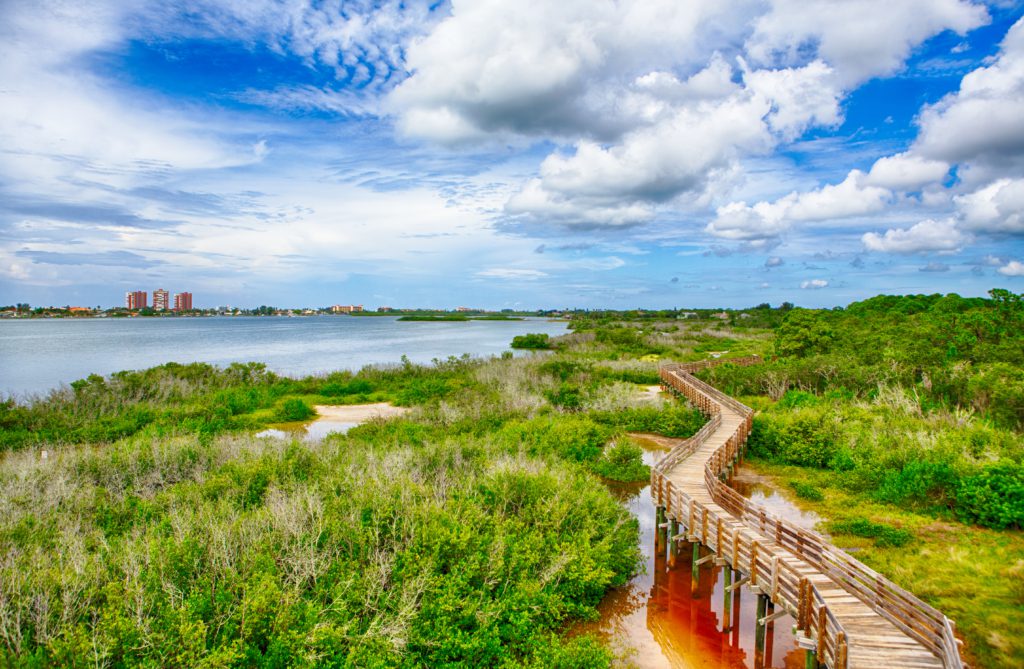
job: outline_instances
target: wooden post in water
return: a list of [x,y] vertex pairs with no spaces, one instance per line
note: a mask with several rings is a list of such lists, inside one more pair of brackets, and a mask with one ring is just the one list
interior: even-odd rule
[[693,544],[692,561],[692,579],[695,590],[699,580],[699,566],[698,562],[700,558],[700,542],[694,540]]
[[763,669],[765,657],[765,626],[761,621],[765,618],[768,599],[767,595],[757,594],[757,603],[755,625],[755,655],[754,664],[755,668]]
[[660,505],[656,507],[655,545],[655,551],[656,553],[664,549],[663,537],[666,532],[662,526],[665,522],[666,518],[666,511],[665,507]]
[[805,669],[818,669],[818,664],[815,651],[812,649],[807,649],[805,652]]
[[732,615],[732,594],[729,589],[732,583],[732,567],[727,564],[723,566],[724,576],[724,585],[723,628],[723,632],[727,632],[731,629]]
[[679,529],[680,523],[674,519],[670,521],[668,537],[668,548],[669,566],[674,567],[676,566],[679,549],[678,548],[678,543],[675,538],[679,533]]
[[769,618],[774,614],[774,604],[769,598],[766,604],[766,616],[769,620],[765,626],[764,635],[765,636],[764,647],[765,666],[771,666],[773,653],[774,631],[774,622]]

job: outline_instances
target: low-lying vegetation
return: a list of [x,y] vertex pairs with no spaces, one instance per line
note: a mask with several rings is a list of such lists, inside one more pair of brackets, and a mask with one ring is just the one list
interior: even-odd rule
[[[701,372],[702,377],[758,409],[748,453],[753,464],[823,516],[836,543],[956,619],[978,666],[1011,667],[1021,654],[1024,499],[1024,317],[1020,296],[994,290],[991,300],[936,296],[880,297],[830,312],[760,306],[741,311],[575,313],[568,336],[527,335],[513,345],[551,351],[538,355],[398,364],[296,379],[279,376],[254,363],[219,368],[199,363],[89,377],[39,398],[0,401],[0,663],[11,666],[453,666],[602,667],[615,661],[609,647],[589,636],[562,636],[569,621],[592,618],[605,591],[626,581],[638,566],[637,525],[600,480],[645,481],[650,473],[627,431],[688,438],[705,422],[699,413],[653,394],[660,362],[760,354],[768,362],[750,368],[725,365]],[[274,422],[308,419],[314,405],[388,402],[415,409],[401,418],[372,421],[315,445],[254,438],[252,432]]]

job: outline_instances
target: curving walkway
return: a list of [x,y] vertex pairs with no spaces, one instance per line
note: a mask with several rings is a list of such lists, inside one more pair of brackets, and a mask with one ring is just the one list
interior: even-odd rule
[[[666,389],[685,398],[709,416],[709,422],[694,437],[676,448],[652,469],[652,494],[665,513],[675,541],[699,542],[711,549],[719,561],[740,572],[750,585],[796,619],[801,646],[815,653],[817,661],[837,669],[963,667],[951,620],[824,540],[820,536],[775,518],[730,489],[722,480],[738,456],[750,430],[753,411],[693,376],[691,372],[718,362],[663,366],[661,376]],[[726,362],[757,364],[756,357]]]

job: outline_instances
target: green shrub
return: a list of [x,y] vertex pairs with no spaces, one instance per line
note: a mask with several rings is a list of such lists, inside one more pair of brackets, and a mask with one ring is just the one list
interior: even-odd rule
[[276,419],[282,422],[288,422],[303,421],[317,414],[305,401],[299,398],[291,398],[285,400],[278,409],[275,415]]
[[959,481],[959,477],[952,466],[945,462],[911,461],[898,471],[887,471],[875,495],[879,500],[901,505],[908,503],[923,507],[943,507],[952,505]]
[[1011,462],[1003,462],[983,468],[979,473],[961,478],[956,494],[956,513],[962,520],[997,529],[1011,528],[1024,529],[1024,467]]
[[559,387],[551,391],[546,392],[545,395],[551,404],[561,409],[569,411],[577,411],[582,408],[584,395],[582,389],[578,386],[564,381]]
[[825,468],[837,454],[838,450],[835,428],[830,422],[823,421],[821,412],[814,409],[801,409],[782,414],[763,414],[755,416],[749,446],[752,455],[783,463],[820,468]]
[[642,462],[643,452],[641,448],[627,439],[621,439],[606,447],[602,456],[594,465],[594,471],[604,477],[612,480],[626,482],[645,481],[650,478],[650,468]]
[[707,419],[698,411],[679,404],[669,404],[662,408],[649,406],[627,408],[615,411],[594,411],[589,414],[595,421],[630,432],[648,432],[676,438],[686,438],[691,436],[703,426]]
[[539,350],[552,348],[548,333],[530,333],[528,334],[518,335],[513,338],[510,347],[517,349],[532,349]]

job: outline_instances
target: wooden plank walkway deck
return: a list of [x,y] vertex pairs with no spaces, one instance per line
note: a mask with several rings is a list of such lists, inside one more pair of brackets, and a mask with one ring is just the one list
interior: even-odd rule
[[672,540],[699,541],[750,580],[750,584],[796,618],[803,647],[816,650],[818,661],[836,669],[963,667],[951,622],[942,614],[823,540],[819,535],[786,524],[732,491],[719,477],[737,457],[751,426],[753,411],[692,376],[686,366],[669,366],[661,371],[666,388],[684,396],[709,416],[709,423],[687,443],[673,450],[652,470],[652,493],[670,521],[686,528]]

